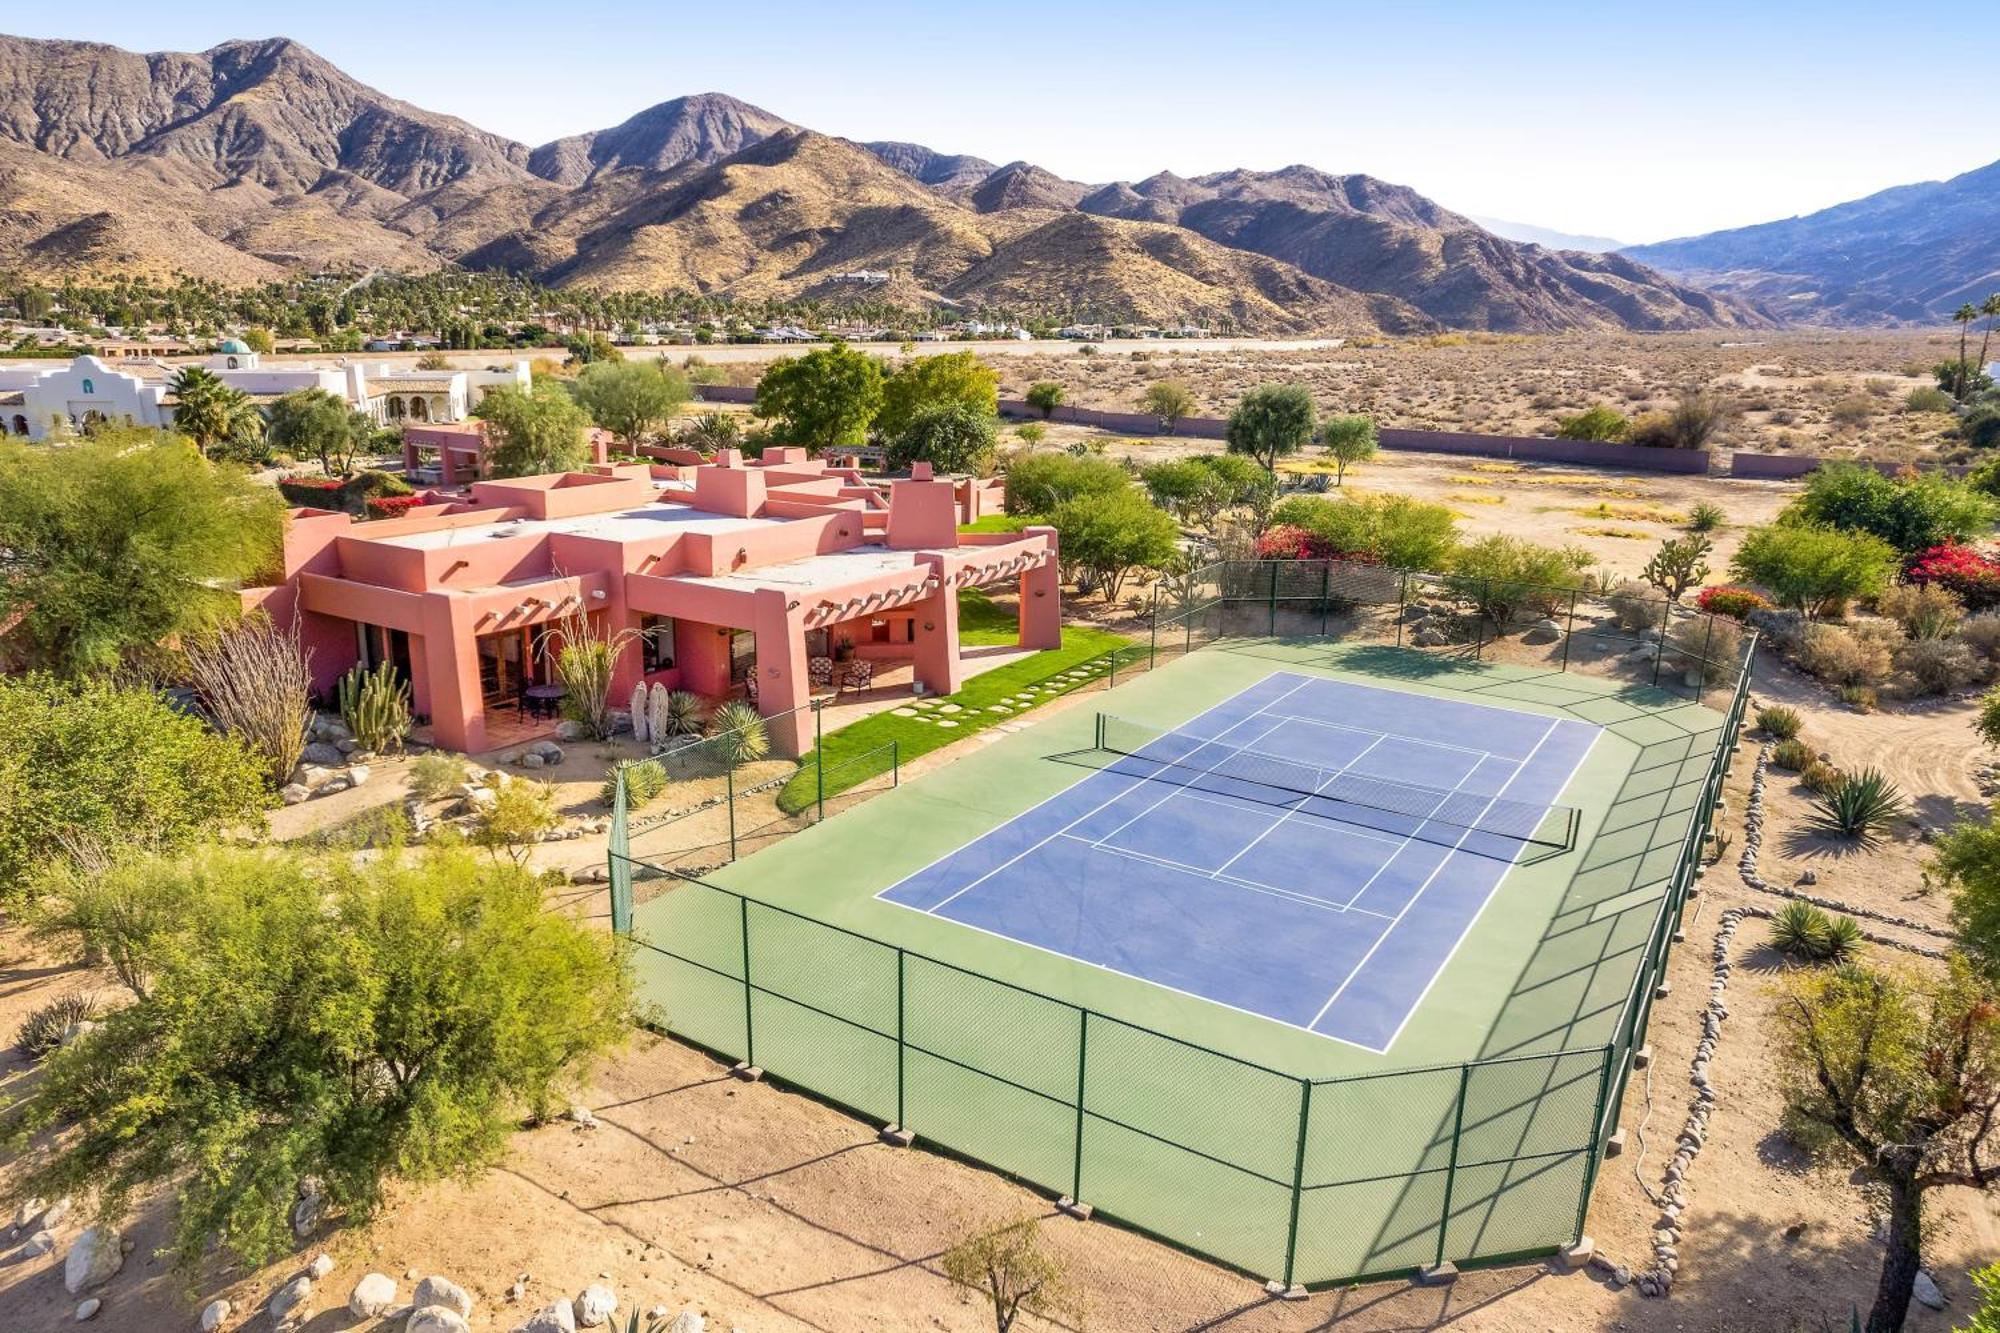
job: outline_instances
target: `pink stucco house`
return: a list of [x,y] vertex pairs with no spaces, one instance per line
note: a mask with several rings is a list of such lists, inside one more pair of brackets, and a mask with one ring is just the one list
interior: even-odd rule
[[949,694],[962,682],[957,595],[961,588],[1004,586],[1019,593],[1019,641],[1028,648],[1058,647],[1061,618],[1054,532],[1043,527],[1001,534],[959,534],[962,495],[920,466],[912,477],[878,487],[796,450],[772,449],[753,464],[730,452],[707,464],[654,463],[471,484],[465,498],[422,505],[400,518],[368,522],[316,509],[293,510],[285,541],[282,583],[246,591],[244,601],[301,630],[317,685],[326,690],[352,665],[392,662],[409,677],[417,713],[428,716],[438,744],[470,752],[489,748],[489,720],[518,718],[523,694],[553,678],[541,646],[552,627],[581,608],[601,627],[636,632],[621,654],[612,697],[623,700],[641,678],[708,695],[751,694],[772,724],[773,745],[794,754],[810,743],[811,716],[793,712],[811,699],[810,659],[838,655],[907,661],[924,690]]

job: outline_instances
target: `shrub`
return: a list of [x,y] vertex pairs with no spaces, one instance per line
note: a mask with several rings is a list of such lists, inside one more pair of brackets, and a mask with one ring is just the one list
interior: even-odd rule
[[467,781],[469,774],[468,766],[461,756],[442,751],[430,751],[417,758],[411,768],[408,780],[410,791],[421,800],[432,801],[442,799]]
[[1645,583],[1626,579],[1611,589],[1605,596],[1620,630],[1634,633],[1660,625],[1665,600],[1657,590]]
[[1979,711],[1974,723],[1975,730],[1987,745],[2000,748],[2000,687],[1987,692],[1982,698]]
[[80,1023],[94,1019],[99,1010],[95,996],[82,992],[71,992],[35,1008],[22,1023],[16,1038],[16,1047],[31,1061],[39,1061],[62,1046],[71,1029]]
[[1782,522],[1750,530],[1731,563],[1735,574],[1767,589],[1780,605],[1798,609],[1809,619],[1842,614],[1849,599],[1875,595],[1885,587],[1896,564],[1896,549],[1875,535],[1804,522]]
[[1848,685],[1840,688],[1836,693],[1843,703],[1860,712],[1866,713],[1875,711],[1879,703],[1878,693],[1874,687],[1863,685]]
[[1575,415],[1557,418],[1556,437],[1569,440],[1614,442],[1625,439],[1632,423],[1626,416],[1609,407],[1599,404]]
[[1843,774],[1836,766],[1816,758],[1799,770],[1799,783],[1809,791],[1818,794],[1826,793],[1843,778]]
[[1809,625],[1804,631],[1797,653],[1798,664],[1810,674],[1833,685],[1878,685],[1887,678],[1893,668],[1893,649],[1895,641],[1881,631],[1895,632],[1892,627],[1880,622],[1846,628],[1822,624]]
[[1131,489],[1132,477],[1120,464],[1099,458],[1073,456],[1062,451],[1027,451],[1014,453],[1005,464],[1005,513],[1020,516],[1048,514],[1065,502],[1086,494],[1118,493]]
[[1949,542],[1961,542],[1991,530],[1996,510],[1992,498],[1963,483],[1936,472],[1890,477],[1871,466],[1849,463],[1829,463],[1809,476],[1803,494],[1786,509],[1784,521],[1797,521],[1871,533],[1907,556]]
[[1960,623],[1957,629],[1957,637],[1991,666],[2000,664],[2000,613],[1989,612],[1971,616]]
[[1732,585],[1716,585],[1703,589],[1696,595],[1696,606],[1705,612],[1741,620],[1754,611],[1771,607],[1769,600],[1754,590]]
[[1772,766],[1794,772],[1802,771],[1816,759],[1813,750],[1802,741],[1795,739],[1785,739],[1773,746],[1769,761]]
[[547,783],[509,776],[493,787],[494,799],[481,806],[471,841],[497,855],[504,850],[518,865],[526,862],[529,846],[560,825],[562,819],[555,808],[553,787]]
[[1254,550],[1258,560],[1296,560],[1337,558],[1353,558],[1355,553],[1336,552],[1324,538],[1304,528],[1289,524],[1281,524],[1269,528],[1256,539]]
[[1811,826],[1827,833],[1864,843],[1871,843],[1903,814],[1907,806],[1898,788],[1879,769],[1868,767],[1846,774],[1827,791],[1813,795],[1815,811]]
[[1940,584],[1906,584],[1889,586],[1877,599],[1877,608],[1880,613],[1897,621],[1908,635],[1915,639],[1941,639],[1950,635],[1964,617],[1965,607],[1956,595]]
[[1451,560],[1445,585],[1452,596],[1471,603],[1496,624],[1504,626],[1519,614],[1547,616],[1588,583],[1585,573],[1595,561],[1589,552],[1575,547],[1551,547],[1497,534],[1459,548]]
[[623,761],[618,764],[600,789],[599,800],[608,807],[615,804],[618,775],[624,774],[628,810],[636,810],[648,804],[664,791],[668,783],[666,768],[658,760],[646,759],[635,761]]
[[1960,543],[1947,543],[1922,551],[1908,566],[1904,574],[1909,582],[1921,585],[1936,584],[1953,593],[1968,610],[1976,612],[2000,608],[2000,562],[1973,547]]
[[742,700],[732,700],[721,705],[709,719],[707,734],[712,738],[724,738],[723,747],[731,766],[759,760],[769,753],[769,736],[764,720],[754,706]]
[[365,516],[372,519],[383,519],[400,517],[423,502],[421,496],[379,496],[369,497],[365,502]]
[[1755,715],[1756,725],[1778,740],[1791,740],[1799,735],[1803,726],[1803,718],[1797,710],[1784,706],[1774,705],[1760,708]]
[[1816,905],[1801,901],[1791,901],[1777,911],[1772,918],[1771,936],[1773,945],[1782,952],[1802,962],[1839,964],[1849,961],[1859,950],[1864,938],[1858,923],[1847,917],[1833,917]]
[[1271,524],[1295,527],[1310,533],[1331,553],[1369,557],[1393,568],[1426,571],[1444,567],[1457,541],[1456,520],[1449,508],[1399,495],[1329,498],[1296,495],[1277,502],[1270,513]]
[[396,672],[392,663],[384,661],[373,672],[358,664],[342,677],[337,688],[338,705],[343,720],[363,749],[380,753],[399,749],[412,724],[409,685]]
[[1743,632],[1736,623],[1725,618],[1679,614],[1671,618],[1665,641],[1676,656],[1668,659],[1675,670],[1684,672],[1699,669],[1705,686],[1733,682],[1741,664],[1743,647]]
[[312,676],[296,627],[281,630],[262,613],[238,622],[211,638],[192,642],[186,652],[188,675],[200,697],[203,708],[218,729],[238,739],[266,762],[268,775],[274,786],[287,783],[301,756],[311,713]]
[[1900,647],[1895,654],[1895,666],[1910,675],[1919,694],[1943,694],[1956,692],[1978,683],[1986,675],[1986,663],[1976,656],[1970,647],[1957,639],[1912,639]]
[[1909,392],[1905,399],[1905,409],[1912,412],[1925,412],[1948,413],[1952,411],[1955,405],[1950,394],[1938,388],[1920,387]]
[[1699,502],[1690,511],[1687,527],[1692,531],[1699,533],[1707,533],[1715,531],[1726,525],[1727,519],[1726,512],[1716,505],[1708,502]]

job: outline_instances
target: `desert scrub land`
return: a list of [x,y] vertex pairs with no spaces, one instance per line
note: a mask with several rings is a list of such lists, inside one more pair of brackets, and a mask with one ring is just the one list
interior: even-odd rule
[[1371,415],[1383,427],[1502,434],[1553,434],[1557,419],[1603,405],[1630,417],[1665,409],[1686,385],[1708,385],[1726,393],[1738,412],[1712,442],[1711,448],[1911,460],[1954,458],[1962,447],[1950,434],[1949,413],[1911,408],[1910,393],[1934,386],[1927,368],[1957,355],[1956,336],[1946,332],[1811,332],[1794,333],[1551,336],[1446,334],[1425,338],[1354,340],[1338,348],[1183,350],[1168,341],[1140,349],[992,356],[1005,396],[1018,396],[1037,380],[1060,382],[1071,404],[1104,410],[1136,411],[1149,384],[1176,379],[1193,390],[1196,415],[1225,416],[1237,398],[1259,383],[1291,379],[1308,385],[1325,411]]

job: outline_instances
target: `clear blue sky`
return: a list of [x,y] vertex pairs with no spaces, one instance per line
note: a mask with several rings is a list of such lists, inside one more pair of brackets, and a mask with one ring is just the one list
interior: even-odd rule
[[231,37],[292,36],[382,91],[529,143],[614,124],[646,106],[691,91],[725,91],[816,129],[856,139],[898,138],[1002,161],[1022,158],[1089,182],[1303,163],[1406,183],[1456,210],[1638,242],[1789,216],[1896,184],[1948,176],[2000,158],[1992,54],[2000,48],[2000,5],[1972,4],[1943,9],[1778,0],[1760,4],[1238,3],[1112,0],[846,5],[811,3],[571,5],[515,0],[356,0],[299,7],[102,0],[84,6],[15,6],[0,27],[20,35],[100,40],[134,50],[200,50]]

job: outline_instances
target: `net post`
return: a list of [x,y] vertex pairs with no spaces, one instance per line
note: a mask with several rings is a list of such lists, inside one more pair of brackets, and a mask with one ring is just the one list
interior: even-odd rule
[[748,922],[748,899],[739,895],[739,927],[741,943],[741,962],[744,998],[745,1040],[744,1065],[755,1067],[754,1045],[753,992],[751,981],[749,929]]
[[1105,713],[1101,710],[1096,713],[1094,728],[1094,748],[1102,750],[1107,748],[1106,744],[1107,734]]
[[815,726],[815,740],[814,744],[817,818],[823,821],[825,817],[825,763],[823,741],[823,699],[814,699],[811,703]]
[[1299,1230],[1307,1140],[1309,1125],[1313,1084],[1310,1079],[1301,1079],[1301,1096],[1294,1170],[1283,1278],[1283,1285],[1289,1290],[1294,1284],[1296,1253]]
[[1574,631],[1574,620],[1578,593],[1573,589],[1570,593],[1568,611],[1565,625],[1561,658],[1561,670],[1566,672],[1570,655],[1571,643]]
[[1082,1202],[1081,1177],[1083,1149],[1086,1061],[1090,1011],[1080,1007],[1079,1048],[1076,1090],[1076,1105],[1071,1200],[1078,1203]]
[[905,1010],[905,974],[906,952],[897,948],[897,1059],[896,1124],[899,1128],[907,1128],[905,1102],[906,1074]]
[[728,814],[728,830],[729,860],[734,861],[737,855],[736,815],[734,799],[734,760],[725,769],[726,787],[726,803]]
[[1329,558],[1322,562],[1322,577],[1321,602],[1322,612],[1320,637],[1326,638],[1330,631],[1331,572],[1334,561]]
[[1434,1263],[1443,1264],[1445,1257],[1445,1250],[1452,1213],[1452,1200],[1461,1143],[1465,1102],[1471,1065],[1461,1063],[1459,1085],[1456,1102],[1450,1154],[1447,1170],[1439,1235]]

